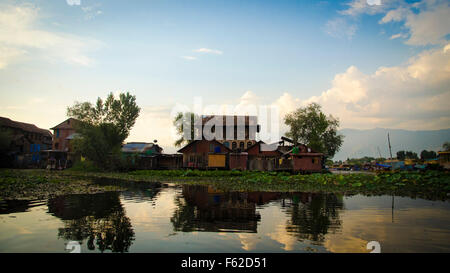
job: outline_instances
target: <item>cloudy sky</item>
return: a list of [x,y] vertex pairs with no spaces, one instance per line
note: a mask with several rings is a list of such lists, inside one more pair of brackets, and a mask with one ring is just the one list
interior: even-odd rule
[[169,153],[174,139],[170,114],[176,104],[193,105],[193,97],[200,97],[204,105],[272,105],[280,107],[280,116],[312,101],[321,103],[325,112],[340,118],[342,128],[356,128],[365,129],[379,127],[418,130],[450,128],[450,2],[433,0],[412,1],[365,0],[343,1],[266,1],[262,0],[232,1],[167,0],[121,1],[80,0],[24,1],[1,0],[0,8],[0,116],[31,123],[43,128],[49,128],[66,119],[66,107],[77,101],[93,101],[110,93],[129,91],[136,96],[142,112],[128,140],[133,141],[151,141],[156,138]]

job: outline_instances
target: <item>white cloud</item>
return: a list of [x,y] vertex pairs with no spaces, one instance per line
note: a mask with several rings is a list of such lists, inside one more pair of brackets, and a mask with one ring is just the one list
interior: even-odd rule
[[383,11],[390,6],[392,1],[382,0],[354,0],[347,3],[348,8],[340,12],[341,14],[346,15],[355,16],[366,13],[367,14],[374,14],[379,13]]
[[[399,35],[399,34],[392,35],[390,39],[401,38],[406,38],[409,33],[409,39],[405,40],[405,44],[418,46],[444,44],[447,42],[446,37],[450,32],[450,2],[446,0],[424,0],[414,3],[407,3],[404,1],[382,1],[380,5],[369,5],[366,0],[353,0],[347,4],[348,8],[339,12],[341,14],[353,17],[363,14],[367,14],[371,15],[378,14],[384,14],[383,18],[378,23],[385,24],[392,22],[403,22],[403,28],[407,30],[408,34]],[[337,21],[335,24],[339,25]]]
[[66,0],[66,3],[71,6],[78,5],[78,6],[81,5],[81,0]]
[[192,61],[192,60],[196,60],[197,58],[193,56],[181,56],[181,58]]
[[399,34],[395,34],[390,37],[391,41],[392,39],[403,38],[407,38],[408,36],[407,34],[401,33],[397,33]]
[[219,50],[206,48],[202,48],[194,50],[196,52],[203,53],[207,53],[221,55],[223,54],[223,52]]
[[0,68],[4,68],[9,64],[17,60],[21,57],[42,57],[51,60],[62,60],[68,63],[80,65],[90,65],[93,61],[85,55],[85,52],[99,47],[101,43],[95,40],[84,38],[64,33],[51,32],[37,27],[40,18],[38,9],[31,5],[9,6],[2,5],[0,11]]
[[99,9],[100,5],[99,4],[95,4],[97,5],[87,6],[81,7],[81,9],[85,14],[85,19],[88,20],[92,19],[104,13],[103,12],[103,11]]
[[341,17],[339,17],[334,19],[330,20],[326,23],[324,31],[329,35],[336,38],[344,38],[351,39],[354,35],[356,33],[357,27],[355,24],[350,23],[345,19]]
[[[317,102],[323,106],[324,111],[340,118],[342,127],[359,128],[366,128],[383,127],[409,129],[440,129],[450,127],[450,109],[447,104],[450,99],[450,45],[441,48],[425,51],[411,59],[407,64],[401,66],[381,67],[373,74],[362,73],[357,67],[351,66],[344,72],[336,75],[330,88],[318,96],[314,96],[304,101],[297,101],[290,105],[286,103],[291,109],[312,102]],[[292,95],[285,94],[280,99],[284,96],[284,101],[292,101]]]

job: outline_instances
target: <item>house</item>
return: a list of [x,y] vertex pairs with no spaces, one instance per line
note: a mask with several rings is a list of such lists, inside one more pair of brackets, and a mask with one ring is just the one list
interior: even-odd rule
[[267,144],[262,141],[258,141],[258,142],[251,146],[246,149],[245,152],[248,153],[248,169],[251,170],[270,171],[278,169],[278,163],[283,154],[278,148],[278,143],[272,144]]
[[242,151],[256,143],[256,133],[260,132],[260,127],[257,123],[257,116],[217,115],[206,115],[202,117],[202,133],[206,128],[207,131],[215,132],[217,129],[215,124],[222,124],[222,139],[215,139],[219,142],[223,144],[234,151],[238,150]]
[[324,154],[314,151],[310,148],[303,144],[294,147],[293,149],[283,154],[283,158],[280,159],[280,168],[284,168],[288,167],[294,172],[308,173],[313,172],[318,172],[322,170],[323,166],[323,162]]
[[223,144],[215,140],[209,140],[203,139],[201,140],[195,140],[191,142],[179,150],[177,151],[183,154],[183,167],[188,168],[207,169],[216,168],[229,169],[227,157],[231,150]]
[[155,143],[137,142],[129,142],[123,145],[121,150],[123,154],[129,154],[127,155],[134,154],[144,156],[149,156],[161,154],[162,150],[163,150],[160,146]]
[[158,169],[158,160],[157,156],[160,155],[163,149],[155,143],[137,142],[129,142],[125,144],[121,147],[122,156],[125,158],[137,169]]
[[70,143],[77,135],[76,130],[76,124],[81,122],[73,118],[70,118],[57,125],[50,129],[54,131],[52,150],[57,151],[61,151],[70,153],[73,152],[73,148]]
[[52,135],[49,130],[38,128],[36,125],[32,124],[15,121],[5,117],[0,117],[0,131],[9,135],[11,139],[11,143],[7,151],[7,155],[2,155],[2,165],[11,165],[12,162],[17,165],[23,167],[31,164],[35,164],[41,162],[40,153],[41,150],[49,149],[52,144]]

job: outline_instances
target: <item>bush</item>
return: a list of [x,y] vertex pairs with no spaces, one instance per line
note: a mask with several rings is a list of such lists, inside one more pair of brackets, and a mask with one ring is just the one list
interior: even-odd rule
[[84,161],[78,161],[69,169],[72,170],[76,171],[93,172],[99,172],[100,170],[99,168],[95,166],[95,164],[91,161],[86,160]]

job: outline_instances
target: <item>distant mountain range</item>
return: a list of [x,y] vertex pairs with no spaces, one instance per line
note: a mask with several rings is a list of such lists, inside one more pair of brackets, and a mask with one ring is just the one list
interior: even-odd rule
[[442,150],[443,143],[450,140],[450,129],[423,131],[414,131],[395,129],[376,128],[374,129],[365,130],[351,129],[343,129],[338,132],[345,136],[343,145],[340,150],[332,160],[345,160],[348,158],[358,158],[366,156],[379,157],[377,147],[379,147],[382,157],[389,158],[389,152],[387,136],[389,131],[393,157],[396,156],[397,151],[406,150],[416,152],[420,157],[420,152],[423,150],[430,150],[437,151]]

